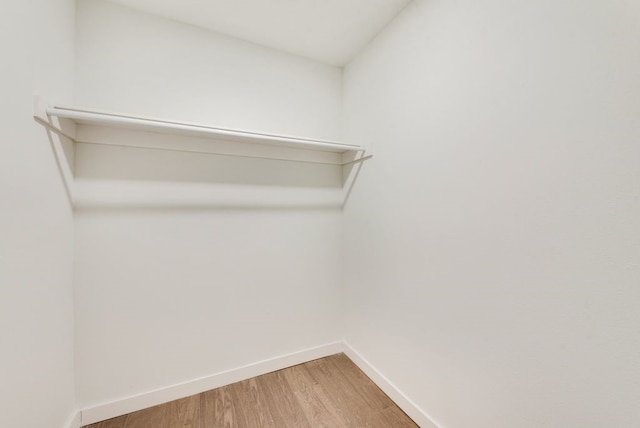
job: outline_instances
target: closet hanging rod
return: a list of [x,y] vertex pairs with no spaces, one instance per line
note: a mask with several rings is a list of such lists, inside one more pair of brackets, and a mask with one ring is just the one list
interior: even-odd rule
[[150,131],[193,135],[202,137],[217,138],[250,143],[277,145],[313,150],[321,150],[335,152],[354,152],[358,153],[365,152],[366,148],[362,146],[322,140],[318,140],[301,137],[296,137],[214,127],[203,125],[185,123],[120,114],[108,113],[81,109],[55,106],[46,108],[46,116],[54,116],[71,120],[78,123],[137,129]]

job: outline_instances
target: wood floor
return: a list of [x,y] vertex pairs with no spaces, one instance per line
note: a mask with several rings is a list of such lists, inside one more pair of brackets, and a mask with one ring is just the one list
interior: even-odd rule
[[94,428],[249,428],[268,427],[272,428],[337,427],[378,428],[419,427],[405,414],[361,371],[343,353],[331,356],[233,384],[203,393],[88,426]]

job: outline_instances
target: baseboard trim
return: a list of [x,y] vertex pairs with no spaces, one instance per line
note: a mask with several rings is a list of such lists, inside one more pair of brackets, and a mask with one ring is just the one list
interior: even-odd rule
[[70,417],[68,422],[64,425],[64,428],[80,428],[81,426],[81,413],[82,412],[78,411]]
[[421,409],[352,347],[344,342],[335,342],[262,361],[234,369],[164,388],[133,396],[120,400],[84,409],[76,415],[68,424],[68,428],[74,428],[95,423],[136,411],[224,386],[233,383],[338,353],[343,352],[379,387],[410,417],[422,428],[435,428],[439,427],[429,415]]
[[429,415],[421,409],[399,389],[383,375],[360,354],[356,351],[347,343],[343,343],[343,352],[382,390],[417,424],[422,428],[437,428],[439,427]]
[[[335,342],[262,361],[241,367],[172,386],[144,393],[108,403],[84,409],[81,413],[81,422],[83,426],[91,424],[164,403],[200,393],[264,374],[338,353],[343,352],[343,342]],[[76,428],[74,425],[69,428]]]

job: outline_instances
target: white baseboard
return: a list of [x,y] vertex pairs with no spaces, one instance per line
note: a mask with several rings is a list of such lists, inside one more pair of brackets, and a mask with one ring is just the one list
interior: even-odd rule
[[[277,357],[227,371],[175,385],[89,408],[83,409],[81,413],[81,422],[83,426],[98,422],[192,395],[197,394],[233,383],[338,353],[343,352],[379,387],[410,417],[422,428],[438,428],[437,424],[421,409],[355,350],[349,345],[343,342],[336,342]],[[80,423],[80,413],[69,423],[68,428],[80,428]]]
[[438,425],[431,418],[383,375],[347,343],[343,343],[343,352],[384,392],[417,424],[422,428],[438,428]]
[[116,401],[81,410],[81,419],[82,425],[87,425],[178,399],[197,394],[257,376],[338,353],[343,352],[343,342],[335,342],[329,344],[277,357],[198,379],[137,395]]
[[70,417],[68,422],[64,425],[64,428],[80,428],[81,426],[81,412],[77,411]]

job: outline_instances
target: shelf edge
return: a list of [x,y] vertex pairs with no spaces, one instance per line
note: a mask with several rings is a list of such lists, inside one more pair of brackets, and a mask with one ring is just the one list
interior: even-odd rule
[[365,152],[366,148],[362,146],[322,140],[254,132],[215,127],[135,116],[81,109],[68,107],[55,106],[46,108],[47,115],[67,119],[81,123],[86,123],[126,128],[143,129],[157,132],[196,135],[205,137],[262,144],[286,146],[312,150],[329,151],[344,153],[360,153]]

